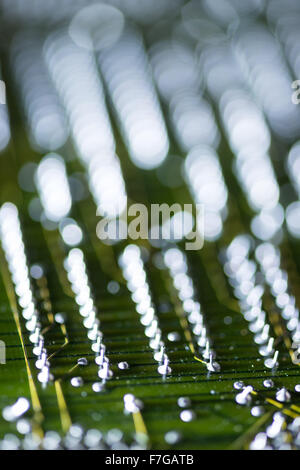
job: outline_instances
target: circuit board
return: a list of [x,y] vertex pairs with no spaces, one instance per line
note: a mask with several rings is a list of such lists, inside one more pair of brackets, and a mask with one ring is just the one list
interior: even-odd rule
[[[203,1],[164,0],[158,9],[154,1],[61,2],[1,1],[1,76],[7,93],[0,105],[0,269],[0,449],[297,449],[300,445],[300,320],[300,234],[299,217],[300,107],[292,101],[292,84],[299,76],[299,36],[300,10],[297,2],[263,1]],[[204,206],[203,247],[186,250],[186,236],[164,239],[122,237],[109,243],[99,237],[99,222],[125,198],[128,206],[139,203],[149,210],[159,204]],[[69,22],[88,7],[101,31],[102,14],[115,28],[98,37],[100,44],[94,51],[77,44]],[[155,154],[155,149],[168,143],[165,152]],[[114,43],[103,46],[103,37]]]

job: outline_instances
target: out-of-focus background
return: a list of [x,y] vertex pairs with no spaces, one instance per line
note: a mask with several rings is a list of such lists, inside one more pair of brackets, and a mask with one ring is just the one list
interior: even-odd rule
[[[298,0],[120,0],[102,1],[66,0],[0,0],[0,227],[1,253],[0,334],[2,358],[0,390],[0,445],[4,448],[179,448],[287,448],[299,447],[299,370],[300,324],[299,320],[300,218],[300,6]],[[175,213],[140,239],[124,236],[124,222],[113,240],[101,239],[101,220],[109,220],[108,228],[134,203],[142,203],[149,213],[153,204],[178,204]],[[187,251],[185,241],[196,222],[204,246],[200,249]],[[184,205],[203,208],[204,216],[188,210]],[[170,236],[157,239],[152,233],[166,233]]]

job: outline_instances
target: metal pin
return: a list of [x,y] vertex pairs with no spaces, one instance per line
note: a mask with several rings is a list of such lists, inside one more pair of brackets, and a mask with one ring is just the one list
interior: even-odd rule
[[273,421],[271,425],[267,428],[267,433],[268,437],[273,439],[274,438],[279,434],[285,421],[285,417],[279,412],[277,413],[275,413],[273,417]]
[[210,359],[211,352],[210,349],[210,344],[208,339],[206,342],[205,349],[202,355],[203,355],[203,358],[208,360],[209,359]]
[[158,367],[158,372],[165,377],[167,375],[171,374],[172,371],[170,367],[169,366],[169,359],[167,355],[165,354],[164,353],[163,364]]
[[262,311],[259,315],[256,321],[255,321],[249,325],[250,332],[257,333],[264,329],[266,319],[266,315],[264,311]]
[[102,366],[104,361],[105,356],[106,348],[104,344],[101,344],[100,348],[100,352],[98,356],[95,359],[96,364],[100,366]]
[[100,352],[101,347],[102,343],[102,338],[103,338],[101,333],[99,332],[98,331],[96,342],[93,343],[91,349],[95,352]]
[[40,335],[38,343],[33,349],[33,354],[37,356],[40,356],[42,352],[44,345],[44,338]]
[[273,358],[269,358],[264,361],[265,368],[266,367],[270,369],[274,369],[273,368],[277,367],[278,363],[277,361],[279,353],[277,349],[274,354]]
[[43,385],[47,384],[47,383],[50,379],[51,378],[50,375],[49,367],[45,365],[45,366],[42,367],[41,371],[38,375],[38,379]]
[[36,367],[39,369],[41,369],[46,365],[47,361],[47,353],[45,349],[43,349],[41,354],[39,358],[35,363]]
[[149,342],[149,346],[150,344],[151,349],[156,350],[160,347],[161,342],[161,338],[162,334],[160,329],[158,329],[153,340],[152,338]]
[[41,329],[39,325],[38,325],[35,330],[34,333],[32,333],[29,337],[30,342],[36,345],[37,345],[40,338]]
[[206,335],[206,328],[204,327],[201,332],[201,334],[199,338],[197,343],[200,347],[204,348],[206,345],[207,338]]
[[256,344],[262,344],[266,343],[269,339],[270,324],[266,324],[263,329],[261,333],[257,333],[254,338]]
[[106,380],[113,376],[113,372],[109,369],[109,363],[107,358],[105,358],[105,360],[103,363],[102,368],[101,366],[98,372],[98,376],[104,380]]
[[206,364],[208,371],[213,372],[219,372],[220,370],[221,369],[219,364],[213,360],[214,358],[214,353],[212,350],[210,353],[209,362]]
[[201,334],[203,327],[203,318],[201,315],[201,321],[199,320],[196,324],[193,329],[193,333],[197,336],[201,335]]
[[235,401],[240,405],[244,405],[248,404],[251,400],[251,394],[253,390],[253,387],[251,386],[246,386],[243,391],[236,395]]
[[163,360],[165,352],[165,347],[163,343],[161,343],[161,346],[159,351],[154,353],[154,358],[157,362],[161,362]]
[[288,390],[284,387],[277,391],[276,396],[276,400],[283,403],[288,402],[291,400],[291,395]]
[[152,338],[155,336],[158,329],[158,322],[156,318],[152,321],[152,322],[150,326],[146,328],[145,333],[147,337]]
[[88,338],[91,340],[96,340],[97,336],[98,336],[99,328],[99,323],[96,319],[92,327],[92,328],[88,333]]
[[268,356],[272,355],[274,351],[273,347],[274,345],[274,339],[275,338],[271,337],[268,342],[268,344],[261,347],[260,346],[259,353],[263,356]]

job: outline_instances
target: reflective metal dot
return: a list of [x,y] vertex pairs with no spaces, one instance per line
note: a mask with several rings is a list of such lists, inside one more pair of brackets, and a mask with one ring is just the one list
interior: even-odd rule
[[177,332],[170,332],[167,337],[170,342],[176,342],[180,341],[181,337],[181,335]]
[[60,324],[64,324],[66,320],[66,315],[63,313],[56,313],[54,318],[55,318],[56,323]]
[[274,387],[274,383],[272,379],[267,379],[263,381],[263,386],[266,388],[272,388]]
[[179,432],[175,431],[170,431],[166,433],[164,437],[166,443],[173,445],[177,443],[181,440],[181,435]]
[[233,385],[234,389],[238,390],[242,390],[244,387],[245,386],[243,381],[236,381]]
[[277,391],[276,396],[276,400],[278,400],[280,402],[289,402],[291,400],[291,396],[287,389],[284,387]]
[[178,406],[181,408],[185,408],[190,406],[191,405],[191,401],[189,397],[180,397],[177,401]]
[[129,369],[130,366],[129,365],[126,361],[122,361],[124,362],[120,362],[118,363],[118,367],[120,370],[124,370]]
[[193,421],[196,417],[196,415],[194,411],[190,410],[185,410],[180,413],[180,419],[184,422],[189,422]]
[[97,393],[101,392],[105,389],[105,385],[103,383],[99,382],[94,382],[96,383],[93,383],[92,387],[93,391]]
[[78,387],[82,386],[83,384],[84,383],[82,378],[80,377],[73,377],[70,382],[72,386],[77,388]]
[[83,366],[87,366],[88,364],[88,360],[84,357],[80,358],[79,358],[77,362],[78,365]]
[[264,414],[264,408],[260,406],[254,406],[251,410],[251,415],[255,417],[259,417]]

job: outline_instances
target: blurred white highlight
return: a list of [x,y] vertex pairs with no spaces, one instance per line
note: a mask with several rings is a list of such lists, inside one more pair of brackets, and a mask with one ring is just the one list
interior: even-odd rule
[[105,80],[129,151],[129,155],[135,165],[143,169],[149,170],[158,167],[166,158],[169,148],[169,143],[166,129],[157,96],[149,74],[149,66],[143,44],[139,35],[135,32],[129,30],[124,33],[119,42],[99,54],[99,63]]
[[121,214],[126,203],[126,192],[124,180],[118,158],[115,154],[115,142],[105,102],[103,86],[92,54],[88,51],[81,49],[67,37],[63,32],[58,34],[50,36],[46,42],[45,51],[45,58],[51,75],[54,81],[59,94],[63,102],[70,121],[72,136],[80,158],[87,171],[90,190],[95,201],[99,215],[110,217],[114,217]]
[[13,67],[14,76],[19,88],[26,120],[28,125],[31,144],[39,151],[54,151],[63,146],[68,138],[69,132],[66,118],[64,112],[50,78],[42,55],[42,38],[39,34],[29,31],[18,33],[13,40],[11,50],[11,59]]
[[7,146],[10,140],[11,135],[10,132],[10,126],[8,112],[6,104],[6,91],[5,82],[2,80],[0,80],[0,151],[4,150]]
[[72,205],[72,200],[64,162],[60,156],[56,154],[49,154],[45,157],[44,157],[38,167],[35,178],[41,201],[47,218],[51,221],[58,222],[68,215]]
[[213,241],[217,239],[221,236],[223,228],[223,219],[227,216],[226,208],[228,193],[223,177],[221,167],[219,163],[217,154],[214,150],[206,146],[197,146],[190,151],[185,162],[185,172],[186,180],[196,204],[203,204],[205,211],[204,236],[206,240]]
[[89,50],[99,50],[113,45],[119,38],[122,33],[124,25],[124,17],[120,10],[112,6],[104,4],[95,4],[83,8],[75,15],[70,24],[69,29],[69,33],[73,41],[79,46]]

